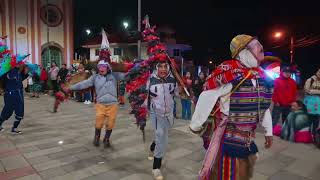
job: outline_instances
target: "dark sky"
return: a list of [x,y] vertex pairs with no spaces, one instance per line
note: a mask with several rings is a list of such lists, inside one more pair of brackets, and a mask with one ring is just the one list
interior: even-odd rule
[[[271,1],[247,2],[234,3],[233,1],[226,1],[222,4],[214,0],[142,0],[142,17],[147,13],[150,17],[151,24],[165,25],[169,25],[176,29],[177,33],[190,43],[193,47],[193,58],[197,64],[207,64],[209,57],[216,60],[230,59],[229,44],[231,40],[235,35],[243,33],[257,36],[262,42],[266,50],[274,52],[287,62],[289,61],[289,38],[291,34],[297,39],[311,35],[311,36],[320,35],[320,11],[309,3],[305,5],[301,2],[296,5],[289,1],[288,2],[279,0],[275,2]],[[101,26],[106,27],[108,31],[116,32],[122,29],[122,20],[129,20],[131,30],[137,29],[137,0],[89,0],[75,0],[75,14],[76,48],[85,41],[86,37],[84,31],[85,28],[92,28],[95,34],[99,33]],[[301,49],[296,49],[295,54],[295,61],[305,71],[307,76],[318,67],[320,67],[320,59],[318,55],[320,51],[320,41],[312,46]],[[277,29],[285,30],[286,34],[286,38],[276,42],[271,37],[272,32]],[[281,48],[271,49],[276,45],[282,45]]]

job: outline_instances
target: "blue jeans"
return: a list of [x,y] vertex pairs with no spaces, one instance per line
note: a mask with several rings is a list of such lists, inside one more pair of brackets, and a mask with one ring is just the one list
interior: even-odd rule
[[182,109],[182,119],[189,120],[191,120],[191,100],[187,99],[181,99]]
[[91,101],[91,93],[89,92],[85,92],[84,95],[84,101]]

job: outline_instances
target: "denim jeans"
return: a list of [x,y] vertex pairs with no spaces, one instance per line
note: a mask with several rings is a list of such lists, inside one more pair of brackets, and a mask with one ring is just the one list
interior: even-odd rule
[[91,93],[89,92],[85,92],[84,95],[84,101],[91,101]]
[[191,120],[191,100],[187,99],[181,99],[182,109],[182,119],[189,120]]
[[272,113],[272,121],[273,127],[277,124],[280,118],[280,115],[282,115],[282,124],[286,121],[287,117],[290,112],[290,106],[274,106]]

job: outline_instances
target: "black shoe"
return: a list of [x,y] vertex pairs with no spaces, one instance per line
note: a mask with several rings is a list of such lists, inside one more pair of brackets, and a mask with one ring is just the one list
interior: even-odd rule
[[100,139],[101,129],[95,129],[95,134],[94,138],[93,145],[97,147],[100,145]]
[[11,131],[12,134],[22,134],[22,131],[20,131],[15,128],[14,127]]
[[110,137],[112,132],[112,128],[111,130],[106,130],[106,132],[103,140],[104,146],[104,148],[108,148],[111,147],[110,141]]
[[103,141],[104,145],[104,148],[110,148],[111,147],[110,140],[105,140]]

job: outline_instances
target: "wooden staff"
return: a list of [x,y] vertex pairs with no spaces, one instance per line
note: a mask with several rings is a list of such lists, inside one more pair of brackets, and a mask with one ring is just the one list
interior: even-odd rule
[[169,65],[170,65],[172,72],[178,83],[184,90],[188,97],[189,95],[190,97],[190,94],[187,89],[185,84],[182,79],[175,66],[175,64],[174,60],[170,58],[168,54],[166,52],[167,57],[169,61]]

